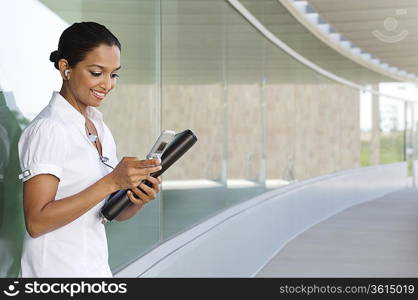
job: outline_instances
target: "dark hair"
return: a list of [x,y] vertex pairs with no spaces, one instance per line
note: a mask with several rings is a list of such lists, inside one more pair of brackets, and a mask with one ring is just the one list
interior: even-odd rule
[[79,23],[75,23],[64,30],[59,39],[58,49],[50,53],[50,61],[54,63],[55,68],[59,70],[58,62],[61,58],[65,58],[69,62],[70,67],[74,67],[79,62],[83,60],[90,51],[102,44],[110,46],[116,45],[121,51],[121,45],[118,39],[103,25],[93,22],[81,22]]

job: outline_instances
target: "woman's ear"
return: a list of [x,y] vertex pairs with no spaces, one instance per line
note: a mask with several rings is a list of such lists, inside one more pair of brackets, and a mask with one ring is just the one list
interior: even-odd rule
[[58,63],[59,68],[61,75],[63,79],[64,80],[68,80],[70,79],[69,75],[70,71],[70,68],[67,60],[65,59],[60,59]]

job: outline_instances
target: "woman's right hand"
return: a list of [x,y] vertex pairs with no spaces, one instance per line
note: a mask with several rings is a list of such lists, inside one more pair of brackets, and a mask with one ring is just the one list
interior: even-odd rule
[[153,182],[155,179],[149,175],[160,170],[161,170],[161,160],[159,159],[140,160],[135,157],[123,157],[122,159],[109,175],[111,175],[114,185],[117,190],[126,189],[130,189],[135,191],[141,182],[141,181],[146,180]]

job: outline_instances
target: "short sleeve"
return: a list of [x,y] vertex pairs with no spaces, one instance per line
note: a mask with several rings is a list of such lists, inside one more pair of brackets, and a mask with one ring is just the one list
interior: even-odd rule
[[18,143],[19,160],[22,173],[19,177],[24,182],[39,174],[51,174],[57,177],[61,180],[63,171],[63,165],[66,159],[68,149],[65,129],[59,122],[49,119],[40,119],[30,125],[23,131]]

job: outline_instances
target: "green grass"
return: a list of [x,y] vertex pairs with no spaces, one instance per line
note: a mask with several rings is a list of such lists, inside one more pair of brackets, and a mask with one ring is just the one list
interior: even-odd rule
[[404,161],[404,132],[390,132],[388,133],[382,133],[380,140],[380,163],[383,164]]
[[361,166],[367,166],[371,165],[371,149],[370,142],[365,141],[361,141],[361,147],[360,158],[360,162]]
[[[380,140],[380,164],[394,163],[404,161],[404,132],[390,132],[388,133],[381,133]],[[360,148],[360,160],[361,166],[370,166],[372,163],[371,159],[372,155],[372,151],[370,141],[362,140]]]

